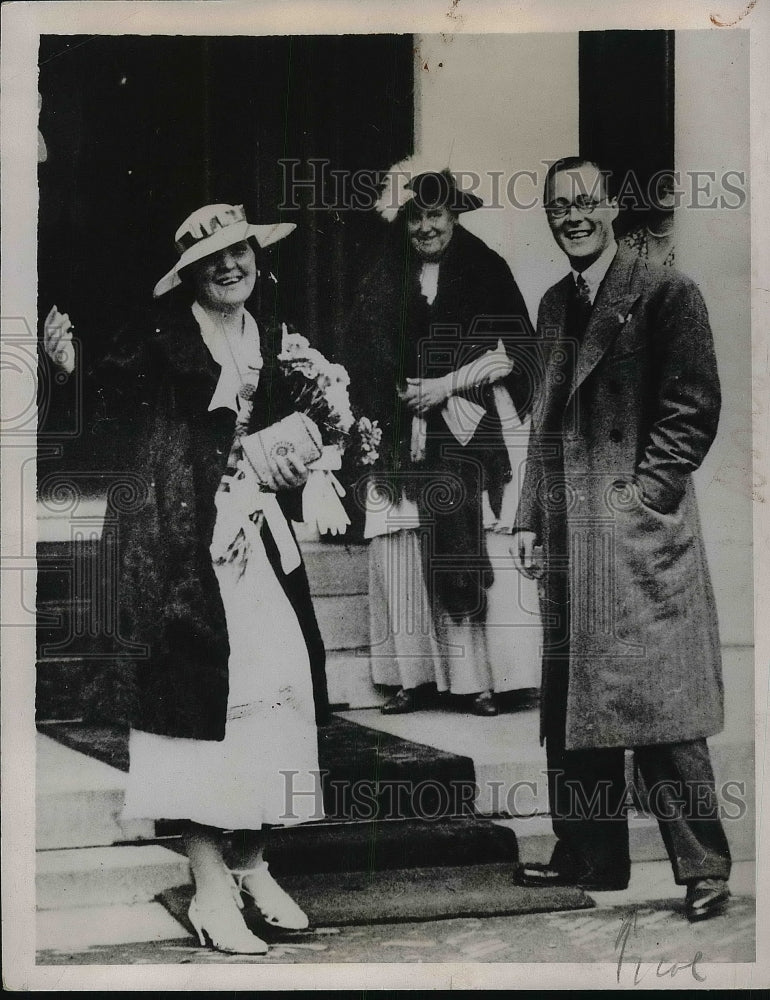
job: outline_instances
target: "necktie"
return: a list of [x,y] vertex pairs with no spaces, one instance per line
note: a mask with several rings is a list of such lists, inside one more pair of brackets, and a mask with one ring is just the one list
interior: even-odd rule
[[575,281],[575,290],[573,300],[573,307],[570,328],[571,334],[581,340],[588,324],[592,308],[591,296],[587,283],[582,274],[578,274]]
[[561,432],[562,422],[572,386],[579,347],[589,321],[592,307],[588,285],[582,275],[577,275],[568,298],[565,328],[560,350],[557,355],[561,359],[554,371],[554,379],[551,391],[553,417],[556,421],[554,429]]

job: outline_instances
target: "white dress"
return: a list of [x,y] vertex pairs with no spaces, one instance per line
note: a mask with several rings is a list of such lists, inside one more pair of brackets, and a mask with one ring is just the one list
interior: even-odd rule
[[[297,617],[269,561],[259,533],[250,532],[251,546],[245,566],[233,561],[214,566],[226,615],[230,647],[228,708],[224,741],[212,741],[162,736],[135,729],[129,734],[130,763],[123,818],[185,819],[223,829],[258,829],[265,825],[290,825],[323,818],[314,702],[308,652]],[[224,376],[218,389],[228,384]],[[210,336],[203,337],[211,350]],[[255,326],[243,333],[254,334]]]

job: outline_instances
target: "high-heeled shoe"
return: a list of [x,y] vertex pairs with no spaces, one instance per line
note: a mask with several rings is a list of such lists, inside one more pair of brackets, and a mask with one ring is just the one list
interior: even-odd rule
[[268,944],[251,932],[245,924],[237,907],[231,906],[201,908],[197,901],[197,897],[193,897],[188,912],[188,918],[197,933],[201,946],[209,946],[223,953],[265,955],[268,951]]
[[[274,927],[289,930],[305,930],[309,925],[309,918],[298,905],[274,879],[270,873],[268,864],[264,861],[252,869],[235,869],[229,870],[234,880],[237,893],[246,897],[259,912],[264,921]],[[244,885],[245,879],[249,879],[249,886]]]

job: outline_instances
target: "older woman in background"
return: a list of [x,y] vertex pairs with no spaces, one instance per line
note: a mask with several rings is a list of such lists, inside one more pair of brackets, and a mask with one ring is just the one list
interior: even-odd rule
[[510,467],[501,427],[500,404],[525,417],[531,403],[532,385],[523,360],[523,345],[533,336],[526,306],[506,262],[457,222],[460,215],[482,207],[480,198],[461,191],[449,169],[424,170],[407,161],[389,171],[377,208],[393,226],[388,250],[361,284],[348,324],[348,342],[359,344],[361,363],[353,385],[367,394],[359,400],[384,428],[380,464],[365,490],[365,536],[370,539],[370,593],[373,679],[376,684],[398,688],[381,710],[388,715],[416,709],[422,685],[435,684],[438,690],[469,696],[472,711],[480,715],[497,715],[485,632],[486,592],[494,578],[483,534],[485,495],[497,517]]

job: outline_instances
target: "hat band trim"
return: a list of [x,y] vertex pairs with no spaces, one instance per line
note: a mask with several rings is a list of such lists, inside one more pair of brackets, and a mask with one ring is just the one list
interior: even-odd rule
[[237,225],[242,225],[244,220],[239,220],[235,222],[229,223],[225,226],[218,226],[211,232],[198,237],[188,231],[181,236],[176,242],[176,247],[180,255],[186,252],[196,245],[217,235]]

